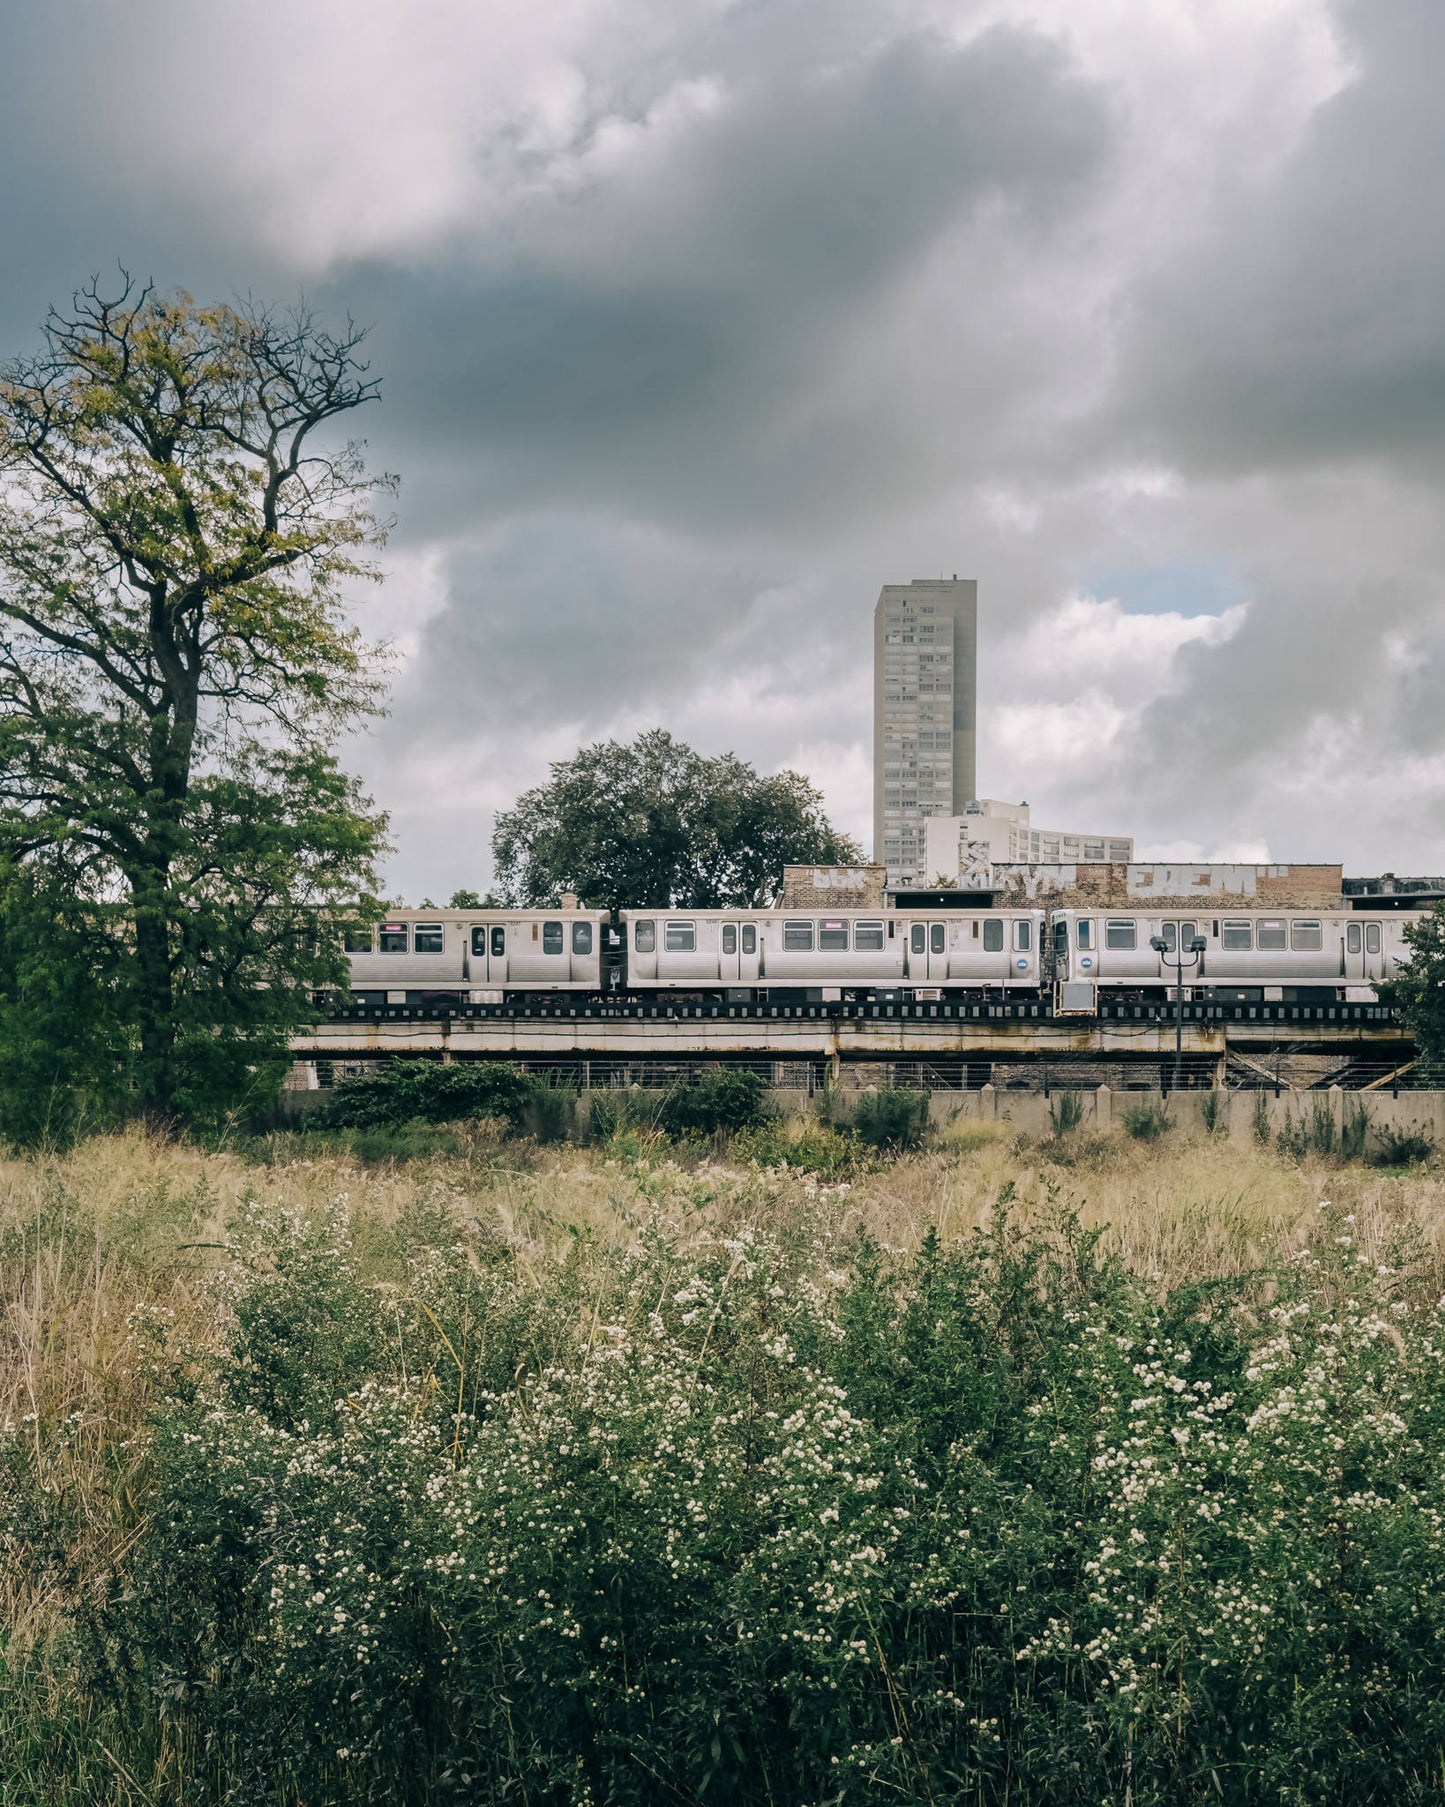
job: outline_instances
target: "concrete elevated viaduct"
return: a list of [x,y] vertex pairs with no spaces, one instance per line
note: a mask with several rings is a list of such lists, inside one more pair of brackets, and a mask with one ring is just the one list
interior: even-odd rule
[[[1068,1087],[1150,1088],[1171,1083],[1177,1021],[1172,1003],[1110,1004],[1091,1017],[1055,1015],[1047,1002],[758,1005],[570,1003],[564,1000],[545,1004],[460,1006],[444,1014],[400,1007],[349,1006],[293,1042],[300,1084],[311,1083],[319,1061],[348,1068],[401,1054],[453,1060],[511,1060],[536,1068],[555,1068],[577,1085],[666,1083],[704,1064],[720,1061],[751,1065],[777,1086],[919,1084],[930,1090],[1043,1090]],[[1379,1004],[1190,1003],[1183,1010],[1184,1085],[1274,1089],[1398,1088],[1424,1080],[1394,1013]]]

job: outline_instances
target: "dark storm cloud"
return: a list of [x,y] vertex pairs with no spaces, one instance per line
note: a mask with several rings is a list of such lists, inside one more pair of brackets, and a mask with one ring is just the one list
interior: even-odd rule
[[920,439],[890,410],[848,421],[841,413],[848,357],[867,354],[868,319],[939,238],[987,210],[1008,216],[1018,234],[1044,234],[1101,179],[1111,128],[1101,96],[1075,74],[1061,51],[1035,34],[997,28],[961,47],[924,32],[898,39],[840,69],[783,66],[637,128],[635,142],[593,157],[578,189],[541,197],[501,249],[423,276],[391,270],[351,279],[380,322],[377,354],[390,373],[391,431],[408,435],[418,456],[453,468],[437,487],[451,510],[506,510],[544,495],[590,507],[603,500],[706,530],[784,521],[888,496],[912,480]]
[[1223,471],[1378,457],[1407,466],[1445,452],[1445,117],[1439,102],[1439,72],[1445,60],[1445,10],[1434,0],[1350,0],[1336,9],[1354,71],[1344,87],[1315,111],[1296,153],[1264,177],[1242,160],[1224,172],[1196,236],[1129,295],[1118,408],[1106,412],[1103,423],[1195,468]]
[[[245,291],[368,319],[385,401],[364,423],[376,461],[404,473],[391,583],[363,614],[403,650],[393,716],[353,756],[396,822],[396,886],[417,893],[479,882],[487,815],[576,741],[654,721],[766,762],[808,758],[847,827],[867,834],[868,616],[880,582],[954,569],[979,576],[983,609],[982,771],[986,788],[1170,846],[1264,845],[1279,858],[1334,849],[1358,865],[1431,865],[1445,787],[1445,537],[1436,500],[1445,409],[1445,125],[1433,91],[1445,14],[1424,0],[1029,1],[995,0],[487,0],[430,0],[424,9],[255,0],[241,14],[177,1],[22,4],[0,19],[0,351],[28,348],[47,303],[116,261],[212,300]],[[1077,598],[1092,572],[1122,572],[1123,608]],[[1222,571],[1228,595],[1202,600],[1197,573]]]

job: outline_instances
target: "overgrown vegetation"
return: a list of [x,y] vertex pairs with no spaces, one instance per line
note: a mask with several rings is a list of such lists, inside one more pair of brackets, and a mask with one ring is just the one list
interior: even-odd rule
[[[1436,1789],[1445,1687],[1445,1473],[1434,1458],[1445,1413],[1443,1264],[1409,1216],[1314,1205],[1300,1236],[1199,1269],[1180,1246],[1173,1280],[1129,1268],[1111,1236],[1040,1183],[1017,1192],[997,1140],[961,1168],[933,1155],[880,1172],[873,1192],[730,1166],[611,1162],[569,1150],[533,1180],[506,1169],[471,1197],[445,1177],[338,1198],[334,1170],[315,1163],[223,1208],[224,1162],[88,1206],[65,1174],[8,1172],[0,1255],[17,1348],[8,1397],[36,1399],[0,1452],[0,1605],[15,1630],[0,1681],[6,1803],[504,1801],[1132,1802],[1428,1800]],[[1122,1142],[1152,1209],[1206,1156],[1213,1189],[1270,1188],[1270,1211],[1306,1198],[1295,1166],[1200,1144],[1192,1157]],[[84,1314],[47,1334],[34,1274],[62,1303],[91,1286],[91,1325],[113,1322],[123,1276],[130,1330],[67,1356]],[[1231,1205],[1208,1226],[1180,1199],[1192,1237],[1230,1236]],[[938,1185],[976,1202],[964,1221],[939,1216]],[[87,1171],[114,1189],[121,1144]]]
[[1431,1159],[1436,1152],[1436,1139],[1430,1131],[1418,1124],[1404,1127],[1379,1127],[1374,1132],[1375,1142],[1374,1157],[1379,1165],[1390,1167],[1406,1167],[1421,1164]]
[[1135,1141],[1154,1142],[1168,1132],[1172,1121],[1167,1107],[1163,1102],[1139,1101],[1125,1105],[1120,1113],[1120,1122],[1126,1134]]
[[[1036,1145],[1000,1124],[949,1124],[931,1153],[884,1154],[817,1118],[669,1140],[628,1092],[600,1147],[514,1138],[498,1116],[268,1137],[268,1168],[177,1145],[96,1139],[62,1161],[0,1163],[0,1276],[9,1340],[0,1354],[1,1799],[6,1807],[389,1802],[766,1800],[1141,1803],[1432,1799],[1445,1665],[1445,1560],[1442,1194],[1437,1176],[1204,1136],[1053,1135]],[[352,1159],[369,1137],[393,1156],[376,1167]]]
[[669,1089],[660,1103],[658,1121],[669,1134],[711,1136],[718,1132],[754,1128],[764,1122],[768,1114],[765,1081],[756,1073],[746,1069],[718,1067],[705,1071],[689,1082]]
[[852,1114],[850,1126],[854,1134],[865,1144],[874,1149],[896,1151],[919,1147],[928,1129],[929,1095],[925,1092],[904,1087],[883,1087],[860,1093]]
[[494,1117],[518,1129],[540,1088],[533,1078],[511,1063],[443,1063],[417,1059],[394,1059],[360,1076],[346,1077],[337,1083],[321,1118],[327,1128],[398,1128],[413,1122],[440,1124],[471,1118]]

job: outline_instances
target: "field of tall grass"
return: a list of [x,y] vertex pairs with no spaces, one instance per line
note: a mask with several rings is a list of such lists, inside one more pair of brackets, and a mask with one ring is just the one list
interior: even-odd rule
[[1432,1166],[1394,1172],[1223,1140],[1060,1134],[1033,1146],[991,1126],[958,1127],[919,1151],[888,1157],[824,1129],[752,1131],[693,1145],[627,1129],[594,1146],[544,1145],[485,1123],[385,1137],[280,1135],[209,1150],[130,1135],[0,1164],[0,1805],[176,1802],[920,1802],[1431,1801],[1445,1798],[1445,1180]]

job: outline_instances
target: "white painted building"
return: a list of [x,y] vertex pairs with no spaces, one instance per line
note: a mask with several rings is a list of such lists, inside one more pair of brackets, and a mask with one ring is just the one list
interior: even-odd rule
[[1027,803],[1013,804],[991,799],[976,799],[967,803],[962,814],[930,817],[925,824],[924,884],[955,884],[970,878],[986,878],[988,868],[999,865],[1126,864],[1133,861],[1133,837],[1070,832],[1032,827]]

